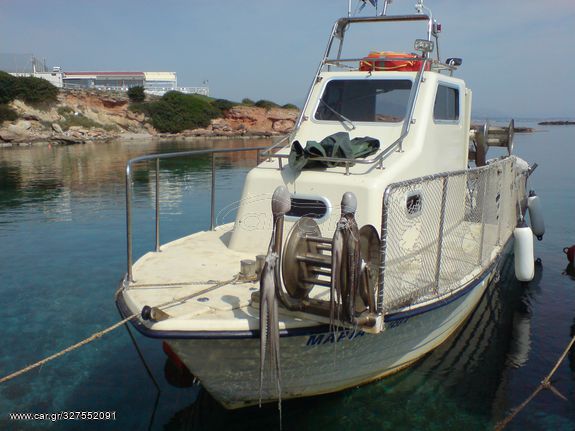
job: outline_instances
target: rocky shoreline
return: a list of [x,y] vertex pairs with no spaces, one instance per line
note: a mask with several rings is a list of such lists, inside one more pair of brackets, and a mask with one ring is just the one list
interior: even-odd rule
[[0,146],[40,145],[44,144],[65,145],[116,140],[223,138],[247,137],[252,138],[265,138],[284,135],[292,130],[296,122],[299,111],[293,109],[275,108],[268,109],[251,106],[237,105],[224,112],[224,117],[213,119],[208,127],[200,129],[186,130],[176,134],[160,133],[149,124],[145,115],[129,109],[130,102],[125,94],[82,90],[60,91],[57,105],[44,109],[35,108],[17,100],[11,103],[11,107],[19,114],[19,120],[12,122],[4,122],[0,128]]
[[559,121],[543,121],[538,123],[538,125],[575,125],[575,121],[561,120]]

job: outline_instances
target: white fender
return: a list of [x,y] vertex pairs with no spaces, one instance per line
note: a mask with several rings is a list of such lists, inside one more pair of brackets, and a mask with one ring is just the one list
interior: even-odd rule
[[541,202],[539,198],[534,191],[530,191],[527,204],[529,212],[529,216],[533,233],[540,241],[545,233],[545,227],[544,223],[543,212]]
[[531,281],[534,277],[534,257],[533,236],[531,228],[524,224],[515,228],[514,233],[515,242],[514,243],[514,253],[515,273],[517,280],[524,282]]

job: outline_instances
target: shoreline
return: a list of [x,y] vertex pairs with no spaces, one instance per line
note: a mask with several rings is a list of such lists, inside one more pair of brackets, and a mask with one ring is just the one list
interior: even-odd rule
[[276,138],[280,139],[287,135],[268,134],[246,135],[247,134],[233,135],[196,135],[174,134],[159,134],[155,135],[143,133],[127,133],[111,137],[107,137],[104,139],[68,140],[56,139],[47,140],[43,139],[35,141],[15,142],[0,142],[0,148],[51,146],[49,145],[60,146],[79,145],[95,143],[108,143],[114,141],[122,143],[144,141],[148,142],[153,141],[184,141],[221,140],[221,141],[232,140],[272,139]]
[[[112,136],[107,136],[103,138],[93,138],[81,139],[59,136],[54,136],[50,139],[41,139],[28,141],[4,142],[0,142],[0,148],[47,146],[54,145],[59,146],[78,145],[94,143],[106,143],[114,141],[122,142],[153,141],[184,141],[221,140],[221,141],[232,140],[281,139],[289,134],[287,133],[282,134],[274,133],[212,134],[208,133],[197,134],[191,133],[167,134],[157,134],[143,133],[128,132]],[[535,128],[529,127],[515,127],[515,133],[533,133],[542,131]]]

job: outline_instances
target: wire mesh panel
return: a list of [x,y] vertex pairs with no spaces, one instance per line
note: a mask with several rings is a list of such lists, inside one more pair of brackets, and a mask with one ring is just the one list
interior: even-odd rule
[[379,309],[385,312],[447,296],[463,286],[485,270],[494,260],[512,233],[517,221],[519,203],[525,193],[526,166],[517,167],[516,157],[507,157],[480,168],[419,178],[389,185],[384,196],[382,236],[382,263],[379,296]]

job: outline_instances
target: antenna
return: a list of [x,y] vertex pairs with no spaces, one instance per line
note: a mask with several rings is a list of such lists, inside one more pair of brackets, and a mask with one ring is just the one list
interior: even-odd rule
[[[375,7],[375,14],[377,17],[378,7],[378,0],[358,0],[356,9],[355,10],[352,15],[352,0],[348,0],[348,18],[352,17],[353,14],[353,16],[357,16],[357,14],[363,10],[368,3]],[[391,2],[391,0],[388,1]]]
[[383,9],[381,16],[383,16],[387,15],[387,11],[388,5],[392,3],[394,1],[392,0],[384,0],[384,4]]

